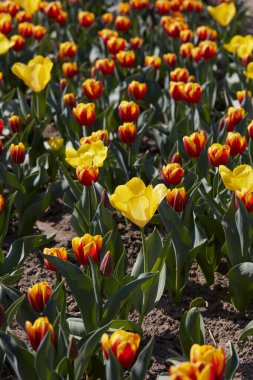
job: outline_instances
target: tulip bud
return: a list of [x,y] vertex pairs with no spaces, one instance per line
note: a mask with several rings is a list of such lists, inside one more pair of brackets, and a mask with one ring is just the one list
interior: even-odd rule
[[108,195],[106,191],[106,189],[103,189],[102,193],[101,194],[101,201],[104,205],[105,208],[109,208],[110,207],[110,203]]
[[60,13],[62,9],[62,7],[61,3],[54,1],[53,2],[47,3],[45,5],[43,9],[45,13],[49,19],[53,19],[56,20]]
[[82,265],[90,265],[89,256],[90,256],[96,264],[97,262],[98,264],[100,255],[102,248],[102,237],[101,235],[91,236],[90,234],[86,234],[82,237],[76,237],[72,239],[72,248],[76,258]]
[[118,127],[118,133],[120,140],[127,144],[132,144],[135,140],[137,133],[137,128],[135,124],[131,123],[124,123],[124,124]]
[[127,41],[123,38],[116,36],[112,36],[106,41],[106,45],[107,49],[110,54],[115,55],[126,48]]
[[34,321],[33,325],[30,321],[26,321],[25,325],[25,329],[32,348],[36,351],[47,333],[49,332],[51,337],[51,340],[52,344],[55,344],[55,337],[54,330],[52,325],[49,321],[47,317],[41,317],[37,319]]
[[247,128],[250,139],[252,139],[253,141],[253,119],[250,124],[249,124]]
[[125,16],[117,16],[115,20],[115,25],[117,30],[120,31],[126,31],[130,28],[131,24],[131,19]]
[[175,53],[166,53],[168,54],[164,54],[163,57],[166,64],[171,67],[175,66],[175,65],[177,61],[177,57]]
[[44,309],[44,307],[48,301],[51,296],[53,292],[48,283],[46,282],[43,282],[36,284],[31,288],[28,289],[28,299],[30,304],[33,308],[35,310],[41,314]]
[[116,56],[117,61],[122,67],[129,68],[133,67],[135,63],[135,55],[134,51],[120,51]]
[[[63,247],[59,247],[61,248],[44,248],[43,253],[44,255],[48,255],[57,257],[65,261],[67,261],[67,252],[65,248]],[[44,262],[47,269],[53,271],[57,271],[57,269],[52,265],[50,263],[47,259],[44,258]]]
[[64,95],[63,98],[64,105],[65,105],[71,108],[72,110],[75,106],[76,108],[76,101],[75,94],[73,93],[68,93]]
[[128,14],[130,11],[130,4],[128,3],[120,2],[122,3],[118,3],[118,13],[122,15]]
[[249,91],[243,90],[241,91],[237,91],[236,95],[237,99],[240,103],[241,104],[243,104],[245,102],[246,98],[247,95],[250,98],[252,98],[252,92],[248,90]]
[[215,42],[209,41],[204,41],[200,43],[199,46],[201,53],[204,59],[208,60],[212,58],[216,55],[217,51],[217,45]]
[[65,76],[69,78],[72,78],[77,75],[78,71],[78,66],[76,62],[73,63],[69,62],[65,62],[62,66],[62,70]]
[[67,80],[64,78],[60,80],[60,91],[62,94],[65,89],[67,85]]
[[6,320],[6,316],[3,304],[0,304],[0,328],[5,324]]
[[16,164],[20,164],[24,162],[26,153],[24,144],[21,142],[17,145],[11,144],[10,151],[10,157],[12,161]]
[[217,143],[215,143],[208,148],[208,158],[211,165],[217,167],[221,165],[225,165],[228,163],[230,155],[230,147],[226,145],[222,145]]
[[5,203],[3,195],[0,194],[0,214],[2,214],[4,210],[4,207]]
[[57,15],[56,22],[59,24],[65,24],[67,19],[67,12],[61,11],[58,16]]
[[[180,39],[182,43],[186,43],[190,41],[190,40],[193,36],[193,31],[189,29],[184,30],[180,31]],[[193,47],[192,45],[191,48]]]
[[111,277],[111,276],[113,272],[113,267],[112,256],[110,252],[111,251],[107,251],[102,261],[101,260],[100,268],[100,272],[103,277]]
[[103,86],[102,82],[94,80],[95,79],[86,79],[82,84],[82,88],[86,97],[90,100],[95,100],[100,98],[102,94],[103,90]]
[[32,20],[32,16],[31,14],[26,12],[27,11],[19,11],[16,15],[16,19],[17,23],[27,22],[31,22]]
[[202,130],[200,133],[196,132],[195,132],[189,136],[184,136],[183,141],[184,147],[190,157],[199,157],[200,154],[203,149],[205,144],[207,140],[207,138],[204,131]]
[[106,25],[111,24],[113,22],[114,18],[113,14],[109,12],[108,12],[106,13],[105,13],[101,16],[102,20],[102,22]]
[[68,351],[68,355],[67,353],[68,358],[69,358],[73,360],[77,358],[79,353],[77,342],[74,336],[72,335],[70,335],[69,340]]
[[3,11],[10,14],[12,16],[10,17],[15,17],[18,12],[20,8],[19,5],[12,1],[5,1],[3,5],[4,7]]
[[93,23],[95,19],[95,17],[94,13],[86,11],[80,11],[78,14],[78,19],[79,23],[81,26],[86,28],[91,26]]
[[162,170],[162,174],[165,181],[168,185],[176,186],[177,185],[181,182],[184,174],[184,171],[180,164],[176,163],[170,163],[165,166],[163,166]]
[[34,26],[33,27],[33,33],[32,35],[35,40],[40,41],[45,35],[47,31],[46,27],[45,27],[41,25],[36,25]]
[[97,166],[92,166],[88,167],[84,165],[80,166],[79,165],[76,169],[76,175],[80,183],[85,186],[90,186],[95,182],[97,182],[99,173],[99,170]]
[[228,132],[233,131],[237,124],[244,118],[245,114],[245,110],[246,109],[242,108],[229,107],[226,119],[227,125],[227,130]]
[[174,101],[180,101],[184,100],[184,93],[185,83],[183,82],[170,82],[170,86],[169,91],[170,95]]
[[168,189],[167,195],[166,196],[166,200],[169,205],[176,211],[178,212],[182,212],[184,210],[187,200],[186,192],[184,187],[180,188],[175,188],[172,190]]
[[[199,102],[201,98],[202,94],[202,87],[197,83],[188,83],[184,86],[183,99],[184,101],[188,103],[195,104]],[[189,80],[190,76],[188,79]]]
[[96,104],[92,103],[83,104],[85,103],[80,103],[76,106],[78,107],[73,108],[72,112],[74,117],[79,124],[79,125],[84,126],[90,126],[93,124],[94,124],[96,118],[95,109],[95,105]]
[[226,146],[227,144],[230,148],[230,153],[232,156],[241,155],[245,151],[247,144],[246,138],[239,133],[237,133],[229,132],[227,137],[226,140]]
[[9,126],[11,130],[13,133],[17,133],[21,132],[23,128],[22,129],[22,125],[20,117],[18,115],[15,115],[11,116],[8,120]]
[[189,59],[191,58],[191,54],[192,50],[194,47],[194,45],[190,42],[186,42],[188,43],[183,43],[180,47],[180,53],[183,58],[187,58]]
[[191,58],[197,63],[201,61],[203,57],[202,54],[201,49],[198,47],[194,47],[191,51]]
[[163,15],[168,13],[170,10],[170,2],[167,0],[157,0],[155,5],[158,12],[158,13]]
[[95,63],[95,68],[105,76],[112,74],[114,70],[115,66],[115,65],[114,61],[110,60],[106,58],[104,59],[98,59]]
[[149,0],[130,0],[130,3],[133,9],[136,10],[141,10],[147,8],[149,3]]
[[174,153],[170,161],[172,163],[177,163],[181,165],[182,167],[182,157],[180,153],[179,152],[175,152],[177,153]]
[[129,98],[131,94],[136,100],[142,100],[144,97],[147,91],[147,87],[146,83],[141,83],[137,81],[132,81],[128,86],[128,92]]
[[187,83],[187,82],[189,75],[189,71],[185,68],[176,68],[175,70],[170,73],[170,78],[171,82],[182,82]]
[[18,33],[23,37],[28,38],[32,37],[33,31],[33,27],[35,26],[31,23],[27,22],[23,22],[23,23],[18,24]]
[[59,150],[60,150],[63,145],[64,140],[62,138],[55,136],[57,137],[51,136],[50,136],[49,140],[47,142],[51,150],[55,152]]
[[223,378],[224,373],[226,364],[226,356],[224,351],[222,347],[219,347],[216,349],[210,345],[203,345],[195,344],[191,347],[190,354],[190,361],[193,363],[197,363],[201,362],[207,365],[211,365],[214,373],[214,379],[217,380],[222,380]]
[[77,46],[74,42],[68,41],[65,42],[60,44],[59,51],[59,57],[62,59],[67,58],[71,58],[75,56],[77,51]]
[[3,119],[0,119],[0,134],[1,136],[3,131],[4,125]]
[[243,191],[236,191],[235,196],[240,199],[244,204],[246,208],[249,213],[253,212],[253,191],[241,190]]
[[99,130],[95,132],[94,132],[89,136],[81,138],[80,143],[83,144],[91,144],[97,141],[101,141],[105,143],[108,143],[109,141],[109,135],[107,130]]
[[7,35],[12,31],[13,27],[11,20],[11,16],[7,14],[6,13],[6,18],[3,19],[0,23],[0,33],[1,33],[5,35]]
[[111,37],[118,37],[118,32],[110,29],[103,29],[98,32],[99,37],[102,39],[105,44],[106,45],[108,41]]
[[209,40],[214,41],[215,41],[217,37],[217,31],[207,26],[201,26],[197,28],[196,32],[199,40],[202,41],[209,39]]
[[161,65],[161,59],[160,57],[150,56],[145,56],[144,63],[146,68],[147,67],[152,67],[156,70],[160,70],[159,69]]
[[21,51],[24,47],[26,43],[26,40],[20,35],[13,35],[10,40],[12,41],[10,42],[13,42],[12,50],[17,51]]
[[138,118],[140,112],[140,108],[139,107],[135,102],[131,101],[130,102],[126,101],[121,101],[121,102],[118,108],[119,115],[120,119],[124,122],[132,122]]
[[143,43],[143,39],[138,37],[134,37],[130,39],[130,44],[133,50],[137,50]]

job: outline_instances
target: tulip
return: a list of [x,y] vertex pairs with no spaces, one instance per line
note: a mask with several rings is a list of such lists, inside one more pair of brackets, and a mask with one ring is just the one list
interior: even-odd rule
[[237,124],[244,118],[245,114],[245,110],[246,109],[242,108],[229,107],[226,119],[227,123],[227,130],[228,132],[233,131]]
[[91,236],[90,234],[86,234],[82,237],[76,237],[72,239],[72,248],[76,258],[82,265],[90,265],[89,256],[92,258],[95,263],[98,263],[100,255],[102,248],[102,237],[101,235]]
[[34,25],[32,23],[28,22],[23,22],[18,25],[18,33],[23,37],[28,38],[32,37],[33,31],[33,29]]
[[10,41],[13,43],[12,50],[17,51],[21,51],[24,47],[26,43],[26,40],[20,35],[12,35]]
[[210,345],[203,345],[195,344],[191,347],[190,354],[190,360],[192,363],[196,363],[201,362],[207,365],[211,365],[214,372],[214,376],[215,380],[222,380],[226,364],[226,356],[224,351],[222,347],[220,347],[216,349],[214,347]]
[[184,96],[185,83],[183,82],[170,82],[170,86],[169,91],[171,97],[176,101],[181,101],[185,99]]
[[17,23],[18,23],[27,22],[25,21],[31,22],[32,20],[32,15],[29,13],[25,11],[20,11],[16,14],[16,18],[15,16]]
[[243,190],[241,191],[236,191],[236,193],[235,193],[237,197],[238,198],[243,202],[246,208],[249,213],[253,212],[253,191]]
[[199,45],[200,51],[203,58],[207,60],[212,59],[217,53],[217,45],[216,43],[212,41],[206,40],[207,41],[202,41]]
[[3,131],[4,125],[3,119],[0,119],[0,135],[1,135]]
[[199,62],[201,61],[203,57],[200,47],[194,47],[191,51],[191,57],[194,61],[198,63]]
[[12,72],[19,78],[24,81],[25,84],[33,91],[37,93],[41,92],[46,87],[48,83],[51,79],[51,72],[53,65],[52,61],[48,57],[44,58],[44,57],[40,55],[29,61],[27,65],[22,63],[15,63],[12,67]]
[[5,203],[4,198],[2,194],[0,194],[0,214],[2,214],[4,210],[4,207]]
[[128,122],[129,123],[124,123],[124,124],[118,127],[118,133],[120,140],[127,144],[132,144],[135,140],[137,133],[137,128],[135,124]]
[[26,153],[24,144],[21,142],[17,145],[11,144],[10,151],[10,157],[13,162],[17,164],[19,164],[23,163],[25,159],[25,155]]
[[230,170],[225,166],[220,166],[219,168],[219,172],[223,182],[226,188],[233,191],[242,191],[244,190],[253,191],[253,168],[249,165],[241,165],[237,167],[232,171]]
[[190,157],[199,157],[200,154],[204,147],[207,140],[207,138],[204,131],[202,129],[200,133],[196,132],[195,132],[189,136],[184,136],[183,141],[184,147]]
[[67,78],[72,78],[77,75],[78,71],[78,66],[76,62],[65,62],[62,66],[62,70],[64,74]]
[[145,60],[144,61],[145,67],[152,67],[156,70],[160,70],[159,69],[161,65],[161,59],[160,57],[150,56],[145,56]]
[[236,13],[236,8],[234,2],[231,2],[227,3],[222,3],[215,7],[209,6],[208,5],[207,9],[209,13],[220,25],[224,27],[229,25],[234,17]]
[[104,146],[103,142],[99,140],[91,143],[87,143],[81,146],[77,151],[73,148],[66,148],[66,160],[72,167],[76,168],[79,166],[85,165],[86,167],[93,166],[102,167],[104,162],[107,157],[108,147]]
[[12,31],[13,26],[12,23],[12,19],[10,15],[5,13],[0,13],[0,33],[4,33],[2,34],[7,35]]
[[109,12],[105,13],[101,16],[102,21],[105,25],[110,24],[113,22],[114,18],[113,14]]
[[8,39],[4,34],[0,33],[0,55],[3,55],[7,53],[12,46],[14,46],[14,41],[12,41],[8,40]]
[[75,106],[76,108],[76,98],[74,93],[68,93],[64,95],[63,98],[64,105],[65,105],[71,108],[72,110]]
[[120,52],[120,51],[125,50],[127,41],[125,39],[118,37],[111,37],[107,40],[106,45],[107,49],[110,54],[115,55]]
[[47,142],[52,151],[53,151],[57,152],[56,151],[60,150],[63,145],[64,140],[62,138],[58,137],[56,137],[50,136],[49,140]]
[[[61,248],[46,248],[43,250],[43,254],[52,256],[57,257],[65,261],[67,261],[67,252],[65,248],[63,247],[59,247]],[[57,271],[57,270],[48,260],[44,258],[44,262],[47,269],[53,271]]]
[[86,97],[90,100],[95,100],[100,98],[102,94],[103,90],[103,86],[102,82],[96,80],[91,78],[86,80],[82,83],[82,88]]
[[167,202],[175,211],[180,212],[184,210],[187,200],[185,188],[183,187],[181,188],[175,188],[172,190],[168,189],[167,195],[166,196],[166,200]]
[[90,27],[93,23],[95,19],[95,17],[94,13],[86,11],[80,11],[78,14],[78,20],[81,26],[84,27]]
[[54,1],[47,4],[45,4],[44,11],[48,18],[52,19],[57,20],[57,19],[60,14],[62,10],[62,4],[58,2]]
[[155,5],[157,10],[159,14],[167,14],[170,10],[170,2],[167,0],[157,0]]
[[28,289],[28,298],[29,302],[35,311],[42,313],[46,304],[51,296],[53,292],[47,282],[43,282],[36,284],[31,288]]
[[226,140],[226,146],[227,144],[230,148],[230,153],[232,156],[241,155],[245,151],[247,144],[246,138],[239,133],[237,133],[229,132],[227,137]]
[[83,104],[85,103],[80,103],[76,106],[78,107],[73,108],[72,112],[74,117],[79,124],[79,125],[90,126],[93,124],[94,124],[96,118],[95,109],[95,105],[96,104],[92,103]]
[[184,174],[184,170],[183,169],[179,163],[169,163],[165,166],[163,166],[162,170],[162,174],[165,181],[168,185],[176,186],[177,185],[181,182]]
[[122,67],[129,68],[133,67],[135,63],[135,55],[134,51],[120,51],[116,56],[118,62]]
[[202,87],[197,83],[188,83],[184,86],[183,99],[183,100],[189,103],[195,104],[199,102],[201,98],[202,94]]
[[121,102],[118,108],[119,115],[120,119],[124,122],[132,122],[138,118],[140,111],[139,107],[135,102],[131,101],[130,102],[126,101],[121,101]]
[[118,32],[110,29],[103,29],[98,32],[99,37],[101,37],[104,43],[107,44],[108,40],[112,37],[118,37]]
[[130,11],[130,4],[128,3],[120,2],[122,3],[118,3],[118,13],[124,15],[129,13]]
[[60,86],[60,91],[62,94],[65,89],[67,85],[67,81],[64,77],[63,79],[61,79],[59,84]]
[[32,35],[34,39],[40,41],[45,35],[47,31],[46,27],[40,25],[37,25],[33,26],[33,31]]
[[139,348],[140,342],[140,334],[130,333],[122,330],[115,331],[109,338],[108,334],[103,334],[101,339],[101,343],[104,354],[107,360],[109,359],[109,349],[112,351],[116,358],[124,368],[129,368],[133,363],[137,354]]
[[66,41],[66,42],[60,44],[59,51],[59,56],[62,60],[63,59],[68,57],[71,58],[75,56],[77,51],[77,46],[74,42],[70,41]]
[[241,91],[237,91],[236,95],[237,99],[239,102],[241,104],[245,102],[247,95],[251,100],[252,96],[252,92],[248,90],[249,91],[243,90]]
[[130,39],[130,44],[132,48],[132,49],[137,50],[143,43],[143,39],[138,37],[134,37]]
[[166,64],[171,67],[175,66],[175,65],[177,61],[177,57],[175,53],[168,53],[163,55],[163,58]]
[[185,68],[177,68],[173,71],[171,71],[170,76],[170,80],[173,82],[184,82],[186,83],[189,77],[189,71]]
[[124,185],[118,186],[115,191],[110,197],[110,202],[113,207],[122,213],[122,215],[141,228],[143,228],[151,219],[155,213],[159,205],[166,195],[167,193],[167,189],[165,185],[161,184],[154,187],[150,184],[147,188],[144,183],[140,178],[134,177]]
[[14,2],[20,6],[25,9],[25,11],[31,14],[33,14],[38,10],[41,0],[14,0]]
[[97,166],[85,167],[87,166],[81,165],[83,166],[78,166],[76,169],[76,175],[80,183],[85,186],[90,186],[95,182],[97,182],[99,173],[99,170]]
[[230,147],[226,145],[222,145],[217,143],[215,143],[208,148],[208,158],[211,165],[217,167],[221,165],[225,165],[228,163],[230,155]]
[[248,132],[250,139],[253,139],[253,119],[251,122],[247,127]]
[[112,256],[110,252],[111,251],[107,251],[102,261],[101,260],[100,269],[99,267],[100,272],[103,277],[111,277],[111,276],[113,272],[113,265]]
[[130,0],[130,3],[133,9],[136,10],[140,10],[144,9],[148,7],[149,0]]
[[164,22],[163,27],[167,35],[172,38],[178,38],[180,37],[180,33],[184,30],[188,29],[189,28],[188,25],[180,21],[174,21],[171,23],[165,23]]
[[67,19],[67,13],[63,11],[61,11],[57,17],[56,20],[59,24],[65,24]]
[[109,135],[107,130],[99,130],[95,132],[94,132],[89,136],[81,138],[80,143],[83,144],[91,144],[98,141],[101,141],[106,143],[109,142]]
[[22,129],[22,125],[20,117],[18,115],[15,115],[11,116],[8,120],[9,126],[11,130],[13,133],[17,133],[21,132],[23,128]]
[[18,2],[10,1],[6,1],[2,4],[3,6],[3,11],[8,13],[12,16],[10,17],[15,17],[18,12],[19,12],[20,8],[18,4],[16,3]]
[[182,30],[180,33],[180,39],[182,43],[186,43],[190,41],[193,36],[193,31],[189,29],[185,29],[187,30]]
[[171,366],[169,370],[169,379],[172,380],[215,380],[212,366],[213,365],[200,363],[183,362],[179,364]]
[[248,42],[251,42],[246,40],[246,38],[240,35],[236,35],[234,36],[233,36],[229,43],[223,45],[225,49],[231,53],[237,53],[238,48],[243,45],[246,44],[246,41],[248,46]]
[[197,28],[196,33],[200,41],[208,40],[215,41],[217,37],[217,31],[207,26],[201,26]]
[[245,71],[243,72],[246,77],[252,79],[253,79],[253,62],[250,62],[247,66],[247,71]]
[[110,60],[106,58],[104,59],[98,59],[95,63],[95,68],[104,75],[106,76],[112,74],[114,70],[115,66],[115,65],[114,61]]
[[144,97],[147,91],[147,87],[146,83],[141,83],[137,81],[132,81],[128,86],[128,96],[133,95],[133,97],[137,100],[142,100]]
[[179,163],[182,167],[182,158],[179,152],[175,152],[177,153],[174,153],[170,161],[172,163]]
[[25,329],[29,340],[33,349],[34,349],[36,352],[40,344],[48,332],[50,333],[52,345],[53,344],[55,343],[55,337],[54,330],[52,325],[49,321],[47,317],[41,317],[37,319],[36,319],[33,325],[30,321],[26,321],[25,325]]
[[182,44],[180,47],[180,53],[183,58],[191,58],[191,52],[194,47],[194,45],[190,42],[189,42]]
[[122,31],[126,31],[130,28],[131,24],[131,19],[125,16],[117,16],[115,20],[115,25],[117,30]]

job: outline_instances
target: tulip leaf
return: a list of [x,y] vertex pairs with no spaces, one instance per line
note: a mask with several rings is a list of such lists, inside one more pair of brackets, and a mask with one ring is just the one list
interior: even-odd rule
[[250,321],[243,330],[241,334],[239,339],[242,340],[246,339],[249,336],[253,335],[253,321]]
[[[48,332],[43,339],[39,346],[35,356],[35,361],[34,365],[37,373],[40,380],[48,380],[55,379],[55,378],[52,373],[54,362],[55,350],[51,340],[51,334]],[[58,378],[60,379],[60,377],[58,374]]]
[[234,346],[231,342],[229,342],[230,354],[226,361],[226,365],[224,375],[224,379],[233,379],[237,369],[238,369],[239,363],[239,357]]
[[86,331],[87,332],[91,331],[95,328],[97,316],[96,315],[96,306],[92,279],[86,275],[75,265],[67,261],[63,261],[62,259],[48,255],[43,255],[59,272],[66,280],[70,290],[78,305],[80,309]]
[[124,379],[122,366],[120,364],[111,350],[110,348],[109,351],[109,358],[110,359],[106,360],[106,378],[112,380],[122,380]]
[[13,204],[17,194],[17,192],[14,192],[8,199],[5,203],[3,212],[0,215],[0,247],[2,246],[3,242],[8,231],[11,213]]
[[147,371],[148,370],[152,354],[154,347],[155,342],[155,338],[153,336],[148,343],[143,349],[138,356],[138,357],[135,363],[132,368],[130,376],[130,380],[137,380],[144,379]]
[[67,319],[68,329],[69,327],[70,334],[79,337],[84,337],[85,335],[85,327],[82,319],[80,318],[74,318],[72,317]]
[[182,319],[181,317],[179,332],[179,338],[182,350],[185,356],[189,358],[190,350],[192,345],[196,343],[202,345],[205,343],[205,332],[204,323],[203,319],[201,315],[198,311],[196,307],[184,312]]
[[245,311],[248,307],[253,298],[253,262],[245,262],[235,266],[228,272],[227,276],[229,280],[229,288],[231,299],[236,308],[240,311]]
[[15,316],[17,312],[21,306],[26,296],[27,295],[23,295],[14,302],[7,310],[5,314],[6,314],[7,320],[7,326],[10,326],[12,323]]

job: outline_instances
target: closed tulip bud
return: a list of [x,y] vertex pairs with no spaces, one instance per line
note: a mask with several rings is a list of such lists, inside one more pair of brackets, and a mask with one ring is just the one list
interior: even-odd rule
[[0,327],[1,327],[5,324],[6,320],[6,316],[3,304],[0,304]]
[[202,87],[197,83],[193,83],[189,82],[191,83],[187,83],[184,88],[184,101],[186,101],[188,103],[195,104],[199,102],[201,98],[202,94]]
[[236,191],[236,197],[240,199],[244,204],[248,212],[251,213],[253,212],[253,191],[249,190],[244,190],[240,191]]
[[117,61],[122,67],[129,68],[133,67],[135,63],[135,55],[134,51],[121,51],[116,55]]
[[165,181],[168,185],[176,186],[177,185],[181,182],[184,174],[184,170],[183,169],[179,163],[169,163],[165,166],[163,166],[162,170],[162,174]]
[[113,272],[113,267],[112,256],[110,252],[111,251],[107,251],[102,261],[101,260],[100,268],[100,272],[103,277],[111,277]]
[[32,37],[33,31],[33,27],[35,26],[31,23],[27,22],[23,22],[23,23],[18,24],[18,33],[23,37],[28,38]]
[[1,17],[0,18],[0,33],[7,35],[12,31],[13,27],[11,20],[11,16],[7,14],[3,13],[5,14],[0,14],[3,16]]
[[135,10],[141,10],[147,8],[149,3],[149,0],[130,0],[131,7]]
[[4,125],[3,119],[0,119],[0,134],[1,136],[3,131]]
[[3,195],[0,194],[0,214],[2,214],[4,210],[4,207],[5,203]]
[[143,39],[139,37],[134,37],[130,39],[130,44],[133,50],[137,50],[143,43]]
[[170,161],[172,163],[177,163],[181,165],[182,167],[182,157],[180,153],[179,152],[175,152],[177,153],[174,153]]
[[92,166],[88,167],[84,165],[80,166],[79,165],[76,169],[76,175],[80,183],[85,186],[90,186],[98,180],[99,170],[97,166]]
[[161,59],[160,57],[150,56],[145,56],[144,63],[146,68],[147,67],[152,67],[156,70],[160,70],[159,69],[161,65]]
[[25,325],[25,329],[29,340],[32,347],[36,352],[40,344],[48,332],[50,333],[51,339],[52,344],[55,344],[55,337],[54,330],[52,325],[49,321],[47,317],[41,317],[37,319],[34,321],[33,325],[30,321],[26,321]]
[[34,39],[40,41],[45,35],[47,31],[46,27],[45,27],[41,25],[36,25],[34,26],[33,27],[33,33],[32,35]]
[[100,98],[102,94],[103,90],[103,83],[94,79],[91,79],[93,78],[85,80],[82,84],[82,88],[86,97],[90,100],[95,100]]
[[193,31],[189,29],[185,29],[187,30],[182,30],[180,33],[180,39],[182,43],[186,43],[190,41],[192,39],[193,35]]
[[237,99],[240,103],[241,104],[243,104],[245,102],[247,95],[251,100],[252,96],[252,92],[248,90],[248,91],[243,90],[241,91],[237,91],[236,95]]
[[103,24],[107,25],[112,23],[114,19],[114,17],[112,13],[108,12],[106,13],[104,13],[101,18],[102,18],[102,20]]
[[130,28],[131,24],[131,19],[125,16],[117,16],[115,20],[115,25],[117,30],[120,31],[126,31]]
[[210,345],[201,345],[195,344],[191,347],[190,354],[190,361],[193,363],[197,363],[201,362],[207,365],[211,365],[213,369],[214,375],[214,379],[217,380],[222,380],[223,378],[225,368],[226,364],[226,356],[224,351],[222,347],[220,347],[216,349]]
[[245,116],[245,109],[243,108],[229,107],[226,119],[227,125],[227,131],[229,132],[233,131],[236,126]]
[[180,47],[180,53],[183,58],[191,58],[191,52],[194,47],[194,45],[190,42],[189,42],[182,44]]
[[253,119],[250,124],[249,124],[247,128],[250,139],[252,139],[253,141]]
[[16,15],[16,19],[17,23],[27,22],[31,22],[32,20],[32,15],[29,13],[25,11],[19,11]]
[[90,27],[93,23],[95,19],[95,17],[94,13],[86,11],[80,11],[78,14],[78,18],[79,24],[83,27]]
[[28,289],[28,299],[30,304],[36,312],[42,313],[46,304],[51,296],[53,292],[48,283],[46,282],[43,282],[36,284],[31,288]]
[[26,153],[24,144],[21,142],[17,145],[11,144],[10,151],[10,157],[12,161],[16,164],[20,164],[24,162]]
[[98,30],[98,34],[101,39],[102,39],[105,44],[106,45],[108,41],[111,37],[118,37],[118,32],[110,29],[103,29],[99,31]]
[[175,70],[171,71],[170,76],[170,80],[173,82],[182,82],[187,83],[187,81],[189,77],[189,71],[185,68],[176,68]]
[[26,43],[25,39],[20,35],[15,35],[11,36],[11,39],[10,39],[13,44],[12,49],[12,50],[17,51],[21,51],[24,47]]
[[202,41],[209,39],[209,40],[214,41],[215,41],[217,37],[217,31],[207,26],[201,26],[197,28],[196,32],[199,40]]
[[200,50],[202,55],[204,59],[208,60],[214,57],[217,53],[217,45],[215,42],[206,40],[208,41],[202,41],[199,45]]
[[174,67],[177,61],[177,57],[175,53],[168,53],[163,55],[163,58],[166,64],[171,67]]
[[[59,258],[65,261],[67,261],[67,252],[65,248],[64,247],[61,247],[57,248],[46,248],[43,250],[43,254],[45,255],[54,256]],[[44,258],[44,263],[48,270],[54,271],[58,271],[57,270],[53,265],[52,266],[48,260]]]
[[19,5],[12,1],[5,1],[3,5],[4,7],[3,11],[8,13],[12,16],[10,17],[15,17],[19,11],[20,8]]
[[60,91],[62,94],[65,89],[67,85],[67,80],[64,78],[60,80]]
[[51,136],[50,136],[49,140],[47,142],[49,146],[52,151],[56,152],[62,148],[64,141],[62,138],[55,136],[57,137]]
[[22,125],[20,117],[18,115],[15,115],[11,116],[8,120],[9,126],[11,130],[13,133],[17,133],[21,132],[23,128],[22,129]]
[[126,101],[121,101],[121,102],[118,108],[119,115],[120,119],[124,122],[132,122],[138,118],[140,112],[140,108],[139,107],[135,102],[131,101],[130,102]]
[[78,357],[79,351],[76,339],[75,338],[72,334],[71,336],[70,334],[68,348],[68,352],[67,356],[72,360],[76,359]]
[[227,144],[230,148],[230,153],[232,156],[241,155],[242,155],[246,148],[247,144],[246,138],[239,133],[237,133],[229,132],[227,137],[226,140],[226,146]]
[[131,95],[137,100],[142,100],[144,97],[147,91],[147,87],[146,83],[141,83],[137,81],[132,81],[128,86],[128,93],[129,97]]
[[118,3],[118,13],[122,15],[128,14],[130,11],[130,5],[129,3],[125,3],[121,2],[122,3]]
[[53,19],[56,20],[60,14],[62,10],[62,6],[61,3],[54,1],[53,2],[47,3],[46,4],[43,10],[49,19]]
[[76,237],[72,239],[72,248],[76,258],[79,263],[83,265],[90,265],[89,256],[90,256],[96,264],[97,262],[98,264],[100,255],[102,248],[102,236],[100,235],[92,236],[89,234],[85,234],[82,238]]
[[105,76],[107,76],[113,73],[115,66],[115,65],[114,61],[110,60],[106,58],[104,59],[100,59],[95,62],[95,68]]
[[104,205],[105,208],[109,208],[110,206],[109,198],[107,193],[106,190],[107,189],[103,189],[102,193],[101,194],[101,201]]
[[137,133],[137,129],[136,125],[131,122],[127,122],[122,125],[118,127],[118,133],[120,140],[127,144],[132,144],[135,140]]
[[168,13],[170,10],[170,2],[167,0],[157,0],[155,5],[158,12],[158,13],[163,15]]
[[107,360],[109,359],[109,349],[112,351],[116,358],[124,368],[129,368],[133,363],[137,354],[139,348],[140,342],[140,335],[133,333],[129,333],[123,330],[118,330],[113,333],[110,337],[106,334],[102,334],[101,343],[104,354]]
[[106,45],[107,49],[110,54],[115,55],[126,48],[127,41],[123,38],[119,37],[113,37],[115,36],[111,37],[107,40]]
[[72,112],[74,117],[79,124],[79,125],[84,126],[88,126],[86,127],[93,125],[96,119],[95,109],[95,105],[96,104],[92,103],[83,104],[85,103],[80,103],[76,106],[78,107],[73,108]]
[[208,148],[208,157],[209,161],[212,166],[217,167],[221,165],[225,165],[228,163],[230,155],[230,147],[226,145],[220,145],[222,144],[215,143]]
[[191,51],[191,57],[196,63],[200,62],[203,58],[201,50],[199,47],[194,47]]
[[74,93],[68,93],[64,95],[63,98],[64,105],[65,105],[71,108],[72,110],[76,105],[76,98]]
[[70,58],[74,57],[76,54],[77,50],[77,46],[74,42],[70,41],[66,41],[66,42],[60,44],[59,51],[59,56],[61,59]]
[[56,20],[57,23],[62,25],[66,23],[67,19],[67,12],[61,11],[57,17]]
[[76,62],[72,63],[73,62],[65,62],[62,66],[62,70],[64,74],[67,78],[72,78],[77,75],[78,71],[78,66]]
[[195,132],[189,136],[184,136],[183,141],[184,147],[186,151],[190,157],[199,157],[200,154],[204,147],[207,140],[207,138],[204,131],[202,130],[200,133],[196,132]]
[[178,212],[182,212],[185,208],[185,207],[187,200],[186,192],[184,187],[180,188],[175,188],[172,190],[168,189],[167,195],[166,196],[166,200],[169,205],[176,211]]
[[174,21],[171,23],[165,23],[164,22],[163,27],[168,36],[172,38],[179,38],[180,34],[182,30],[185,30],[189,28],[188,25],[180,21]]
[[169,379],[172,380],[215,380],[212,366],[211,364],[207,364],[200,362],[196,363],[186,362],[179,363],[181,364],[171,366],[169,370]]
[[171,97],[176,101],[180,101],[184,100],[184,93],[185,83],[183,82],[170,82],[170,86],[169,91]]

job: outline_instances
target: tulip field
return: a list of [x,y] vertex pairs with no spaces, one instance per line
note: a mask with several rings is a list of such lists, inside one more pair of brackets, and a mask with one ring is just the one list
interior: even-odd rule
[[253,1],[239,0],[46,0],[0,0],[0,378],[8,380],[253,380],[253,17]]

